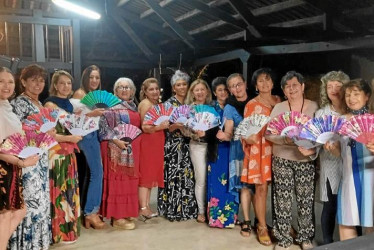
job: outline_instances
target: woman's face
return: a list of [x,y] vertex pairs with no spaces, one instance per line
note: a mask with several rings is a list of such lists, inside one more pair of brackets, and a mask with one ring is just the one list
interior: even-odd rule
[[236,99],[241,99],[245,97],[246,97],[246,84],[240,76],[232,78],[231,78],[228,83],[229,89],[232,95],[234,95]]
[[205,85],[206,84],[200,83],[198,83],[194,88],[192,92],[194,97],[195,102],[198,103],[202,104],[205,103],[208,94],[208,90]]
[[330,101],[335,103],[336,102],[340,103],[341,101],[341,91],[340,93],[341,88],[343,85],[341,82],[337,81],[328,81],[326,85],[326,90],[328,97]]
[[185,97],[187,93],[188,88],[188,84],[185,80],[179,79],[181,80],[177,80],[175,84],[173,86],[173,90],[175,93],[175,95],[180,97],[185,98]]
[[224,103],[228,97],[228,91],[225,84],[221,84],[217,86],[215,91],[214,93],[217,98],[217,101],[221,103]]
[[148,99],[153,102],[158,102],[159,97],[160,95],[160,91],[159,87],[157,83],[151,83],[147,89],[145,90],[145,94]]
[[271,92],[271,91],[273,87],[273,82],[271,76],[267,74],[261,74],[257,77],[256,86],[257,88],[259,93],[267,93]]
[[358,110],[364,107],[367,103],[369,99],[369,96],[365,94],[365,92],[361,90],[360,91],[357,87],[353,87],[345,90],[345,101],[348,108],[352,110]]
[[298,81],[296,77],[293,77],[293,78],[287,81],[283,89],[284,93],[288,99],[296,100],[300,98],[303,98],[304,86],[304,84],[302,84]]
[[7,100],[13,94],[15,87],[15,83],[14,78],[12,74],[7,72],[1,72],[0,75],[0,100]]
[[89,90],[92,91],[97,90],[99,88],[101,80],[100,82],[100,75],[99,71],[95,70],[94,70],[90,73],[89,80]]
[[26,79],[27,80],[22,80],[22,83],[25,89],[25,92],[30,94],[38,96],[43,91],[45,84],[45,79],[41,76],[33,76]]
[[128,101],[132,98],[134,94],[134,90],[131,88],[129,83],[125,81],[123,81],[119,83],[119,84],[116,88],[116,96],[120,98],[121,100]]
[[69,77],[65,75],[60,75],[62,76],[59,76],[58,80],[55,86],[57,92],[57,96],[59,97],[66,98],[72,93],[72,83]]

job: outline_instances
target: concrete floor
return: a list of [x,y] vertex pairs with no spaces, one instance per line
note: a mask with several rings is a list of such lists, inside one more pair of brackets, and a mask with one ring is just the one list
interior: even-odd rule
[[[198,223],[194,220],[179,222],[170,222],[164,218],[158,217],[145,222],[136,221],[136,230],[117,230],[112,228],[107,220],[108,225],[106,229],[100,230],[88,229],[82,228],[81,236],[76,243],[70,245],[61,243],[54,246],[50,249],[60,250],[77,249],[88,249],[92,250],[99,249],[153,250],[183,250],[187,249],[200,250],[219,250],[234,249],[232,250],[249,249],[268,250],[274,248],[271,246],[267,247],[259,244],[254,233],[248,238],[245,238],[240,235],[240,227],[237,226],[233,229],[221,229],[211,228],[204,224]],[[316,231],[315,244],[322,241],[320,223],[321,204],[316,202],[315,210],[316,214]],[[152,191],[151,204],[152,209],[156,212],[156,189]],[[271,226],[271,209],[268,205],[267,220]],[[293,245],[291,250],[300,249],[299,245]],[[267,199],[270,205],[270,191]],[[293,224],[296,229],[297,227],[295,220]],[[241,211],[239,217],[241,220]]]

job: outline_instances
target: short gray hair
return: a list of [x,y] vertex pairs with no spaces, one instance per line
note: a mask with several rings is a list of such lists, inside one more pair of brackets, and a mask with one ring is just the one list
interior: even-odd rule
[[132,97],[131,95],[131,99],[133,99],[135,95],[136,89],[134,82],[129,78],[124,77],[120,77],[122,78],[117,79],[115,83],[114,82],[113,92],[115,96],[116,94],[116,90],[120,83],[125,82],[127,82],[129,84],[130,88],[133,92]]
[[188,83],[189,83],[190,79],[190,76],[186,73],[179,70],[177,70],[174,74],[171,79],[171,84],[173,87],[175,83],[179,80],[183,80]]
[[287,82],[288,81],[295,77],[296,77],[297,81],[301,84],[305,84],[305,80],[302,74],[299,73],[295,71],[289,71],[282,77],[281,82],[281,87],[283,90]]

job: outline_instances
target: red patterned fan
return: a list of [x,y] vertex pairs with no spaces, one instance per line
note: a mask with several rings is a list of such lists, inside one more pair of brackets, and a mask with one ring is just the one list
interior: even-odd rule
[[168,103],[163,103],[155,105],[147,112],[144,118],[144,124],[153,125],[158,125],[165,121],[169,120],[170,117],[173,112],[174,108],[171,104],[167,102]]
[[133,125],[129,124],[119,124],[118,126],[114,128],[114,130],[116,137],[127,142],[131,143],[135,138],[139,136],[142,132],[139,128]]
[[37,154],[41,154],[45,152],[57,144],[54,138],[48,134],[42,133],[38,133],[34,131],[26,131],[21,133],[17,133],[10,136],[1,144],[0,148],[0,152],[5,154],[9,154],[16,155],[21,158],[26,158],[32,155]]
[[43,132],[41,133],[45,133],[56,126],[57,122],[60,112],[60,110],[58,109],[41,108],[39,112],[31,115],[26,118],[23,123],[23,129],[26,130],[37,130]]

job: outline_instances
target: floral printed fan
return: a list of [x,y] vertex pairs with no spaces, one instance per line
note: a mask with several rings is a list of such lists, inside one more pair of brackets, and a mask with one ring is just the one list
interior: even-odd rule
[[56,126],[60,112],[60,110],[58,109],[41,108],[39,112],[31,115],[27,117],[24,121],[22,126],[24,130],[37,130],[43,132],[41,133],[45,133]]
[[347,136],[357,141],[358,142],[365,144],[369,143],[374,142],[374,115],[372,114],[364,114],[362,115],[358,115],[354,116],[344,123],[339,132],[342,136],[343,135]]
[[341,117],[333,115],[325,115],[323,116],[314,118],[305,123],[302,128],[299,137],[320,143],[324,144],[328,141],[336,141],[339,137],[338,133],[345,121],[345,119]]
[[113,129],[115,134],[117,138],[125,141],[131,143],[135,138],[139,136],[142,132],[139,128],[133,125],[129,124],[119,124],[118,126]]
[[16,155],[21,158],[26,158],[32,155],[37,154],[41,154],[47,151],[51,148],[57,144],[56,140],[48,134],[44,133],[39,133],[29,130],[31,131],[26,131],[21,133],[17,133],[10,136],[1,144],[0,148],[0,152],[5,154],[9,154]]
[[271,118],[267,116],[260,114],[254,114],[250,116],[243,119],[235,130],[234,136],[234,140],[238,140],[242,137],[247,138],[251,135],[259,133],[264,126],[269,122]]
[[215,109],[214,107],[208,105],[202,104],[198,104],[200,105],[195,105],[193,108],[194,112],[197,113],[201,113],[208,112],[213,114],[214,115],[219,117],[219,115]]
[[299,128],[309,120],[310,120],[310,117],[299,112],[295,111],[291,111],[289,112],[285,112],[280,114],[272,119],[269,123],[267,128],[267,132],[268,134],[279,135],[285,135],[291,138],[290,134],[290,130],[299,131]]
[[186,105],[177,106],[179,107],[175,108],[171,116],[170,117],[170,122],[175,123],[181,123],[185,124],[187,122],[188,118],[190,118],[192,110],[191,106],[184,104]]
[[90,92],[84,96],[84,97],[80,102],[84,104],[90,108],[90,109],[101,108],[105,108],[112,107],[122,102],[121,101],[121,100],[113,94],[103,90],[97,90]]
[[170,103],[166,102],[167,103],[163,103],[155,105],[145,114],[144,120],[144,124],[153,125],[158,125],[165,121],[168,121],[170,117],[173,112],[174,108]]
[[[205,131],[220,125],[220,117],[213,107],[214,113],[207,111],[198,110],[201,112],[194,112],[192,113],[192,117],[188,119],[185,125],[188,127],[192,128],[194,130],[198,130]],[[203,105],[206,106],[208,105]]]
[[97,119],[86,116],[82,114],[81,115],[71,114],[65,114],[67,115],[63,115],[59,118],[59,122],[73,135],[84,136],[90,133],[99,129],[99,125]]

